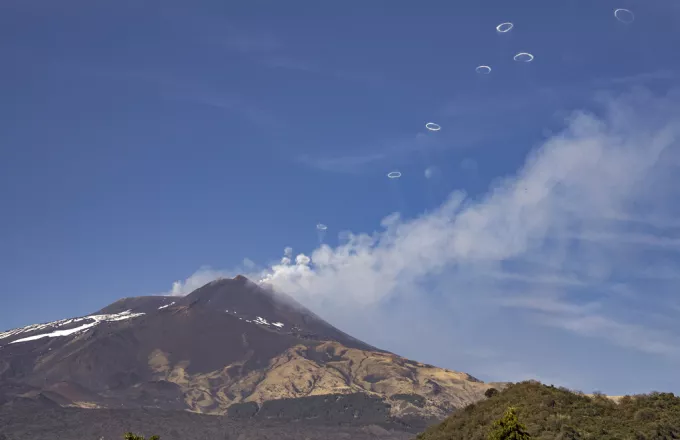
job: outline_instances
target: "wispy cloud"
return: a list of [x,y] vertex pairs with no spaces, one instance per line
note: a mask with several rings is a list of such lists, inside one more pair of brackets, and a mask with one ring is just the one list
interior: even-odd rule
[[257,269],[256,264],[246,257],[240,266],[227,270],[215,269],[208,266],[202,267],[197,270],[191,275],[184,280],[179,280],[174,282],[170,291],[159,293],[159,295],[184,296],[214,280],[224,278],[232,278],[239,274],[248,273]]
[[199,269],[186,279],[184,280],[179,280],[174,282],[170,291],[161,293],[161,295],[184,296],[214,280],[224,278],[231,278],[236,275],[231,271],[217,270],[208,267],[204,267]]
[[539,294],[533,295],[517,295],[499,300],[499,304],[508,307],[514,307],[536,311],[547,314],[553,314],[565,316],[572,316],[585,315],[600,308],[602,303],[594,302],[583,305],[570,303],[559,298],[559,296],[548,292],[540,292]]
[[680,347],[677,334],[670,334],[641,325],[618,322],[611,318],[596,314],[581,314],[569,317],[558,314],[542,315],[542,321],[545,325],[558,327],[584,336],[601,338],[622,346],[650,354],[669,356],[677,360],[680,353]]
[[376,86],[381,85],[385,79],[381,74],[367,71],[359,66],[351,66],[347,68],[339,68],[321,64],[299,54],[303,49],[299,47],[295,47],[284,41],[286,39],[263,30],[245,29],[230,25],[225,27],[225,35],[219,39],[225,49],[241,54],[251,61],[267,68],[294,71],[309,74],[328,76],[339,80]]
[[155,94],[161,99],[187,103],[207,107],[237,115],[255,126],[271,129],[276,129],[286,126],[284,122],[265,108],[257,104],[254,100],[244,96],[233,90],[223,90],[202,79],[176,75],[171,71],[166,71],[159,69],[148,69],[126,68],[78,63],[61,63],[64,68],[117,81],[124,81],[132,83],[140,83],[148,85],[147,91],[151,94]]
[[274,55],[266,57],[258,58],[259,62],[268,67],[305,72],[316,73],[321,72],[321,69],[317,66],[309,62],[301,61],[285,55]]
[[383,160],[387,155],[383,153],[374,153],[371,154],[351,156],[333,157],[312,157],[308,155],[301,155],[296,159],[300,163],[322,171],[349,173],[358,172],[363,167]]
[[[441,347],[454,343],[461,351],[487,348],[501,354],[507,362],[519,353],[532,358],[533,372],[550,376],[548,361],[532,350],[539,345],[506,347],[509,340],[529,336],[539,344],[548,344],[555,335],[540,328],[560,330],[574,344],[584,341],[603,341],[622,348],[680,361],[680,325],[661,330],[654,321],[631,321],[630,306],[637,300],[648,309],[656,301],[649,282],[663,281],[668,275],[647,272],[649,253],[678,252],[676,240],[667,232],[651,236],[628,231],[627,224],[611,219],[613,212],[633,218],[641,215],[638,203],[653,204],[657,213],[674,200],[672,188],[680,182],[673,170],[680,155],[680,94],[674,91],[662,97],[639,91],[602,101],[601,116],[576,111],[565,129],[534,150],[518,172],[499,181],[483,198],[472,200],[456,191],[437,210],[409,220],[392,215],[383,220],[381,232],[372,234],[348,234],[338,247],[322,246],[294,261],[289,257],[263,271],[250,274],[291,295],[345,330],[402,353],[460,365],[489,370],[489,359],[467,360],[453,353],[441,359]],[[417,320],[423,327],[414,339],[412,327],[400,329],[399,320]],[[575,363],[568,365],[573,371],[589,368]],[[636,284],[635,274],[645,277],[644,284]],[[663,307],[655,313],[668,313]]]
[[473,172],[477,171],[478,167],[477,163],[474,159],[470,158],[466,158],[461,161],[460,165],[461,169],[469,172]]
[[648,234],[632,233],[589,232],[573,237],[580,240],[589,241],[604,244],[608,243],[616,245],[626,245],[662,248],[667,248],[673,250],[680,250],[680,238]]
[[[574,95],[573,91],[562,88],[537,87],[526,90],[506,90],[502,92],[472,95],[465,92],[431,113],[436,115],[435,120],[443,128],[434,136],[423,126],[421,130],[405,134],[399,137],[391,136],[378,142],[366,143],[354,148],[354,152],[334,156],[308,155],[304,156],[302,163],[324,171],[343,173],[355,173],[363,171],[369,166],[388,160],[395,161],[404,161],[413,153],[426,149],[430,151],[455,150],[472,150],[487,143],[507,142],[508,133],[527,123],[525,115],[530,111],[534,113],[547,113],[549,109],[556,114],[555,108],[561,109],[563,95]],[[473,158],[467,158],[461,163],[461,167],[468,172],[476,171],[478,164]],[[490,129],[490,121],[502,121],[502,125]],[[337,147],[333,151],[347,151],[347,148]],[[578,89],[579,94],[584,94],[583,89]]]
[[677,72],[670,70],[656,70],[658,71],[645,72],[641,72],[637,74],[631,75],[600,80],[597,82],[606,83],[610,83],[627,85],[634,84],[643,84],[651,81],[664,80],[672,80],[677,78]]
[[394,138],[369,145],[364,145],[360,150],[364,153],[358,153],[327,156],[304,154],[297,157],[297,162],[319,170],[337,173],[356,173],[361,172],[369,167],[387,160],[395,161],[402,160],[410,154],[416,151],[433,151],[443,148],[446,143],[447,137],[440,137],[436,138],[428,135],[424,127],[423,130],[398,138]]
[[279,38],[272,34],[264,31],[258,31],[239,29],[233,26],[223,26],[222,28],[226,34],[222,40],[225,47],[229,49],[248,54],[253,54],[272,53],[282,48],[283,44]]
[[178,101],[183,101],[236,114],[254,126],[273,130],[282,128],[286,125],[282,120],[264,108],[257,105],[250,99],[244,98],[232,93],[223,92],[203,84],[185,81],[173,80],[160,83],[160,94],[166,99]]

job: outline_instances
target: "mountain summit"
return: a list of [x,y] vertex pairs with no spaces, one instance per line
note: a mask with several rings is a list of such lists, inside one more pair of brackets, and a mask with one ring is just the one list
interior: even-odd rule
[[183,297],[147,297],[125,298],[102,309],[96,313],[103,314],[120,313],[125,311],[151,313],[157,310],[191,310],[191,316],[203,316],[207,319],[218,319],[222,326],[232,322],[228,317],[247,323],[255,323],[268,329],[275,330],[277,334],[294,336],[301,339],[320,340],[330,340],[338,342],[349,347],[370,350],[377,349],[342,332],[323,320],[289,296],[255,284],[242,275],[232,278],[223,278],[213,281]]
[[489,386],[466,374],[425,365],[375,348],[340,331],[292,299],[239,277],[211,282],[184,297],[153,296],[122,299],[89,316],[30,326],[0,333],[0,404],[22,397],[39,397],[59,405],[84,408],[154,408],[160,410],[182,410],[210,414],[224,414],[248,404],[260,409],[263,404],[281,399],[300,399],[328,395],[364,395],[384,402],[390,417],[442,418],[454,409],[480,399]]

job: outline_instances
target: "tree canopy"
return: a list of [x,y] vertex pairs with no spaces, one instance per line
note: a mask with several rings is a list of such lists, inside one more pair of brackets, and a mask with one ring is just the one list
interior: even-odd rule
[[441,424],[433,426],[418,436],[418,440],[465,440],[512,439],[525,437],[489,437],[491,432],[495,435],[514,423],[507,411],[511,406],[515,415],[521,422],[522,431],[537,440],[663,440],[680,439],[680,398],[670,393],[651,393],[646,395],[626,396],[615,401],[599,393],[588,396],[582,393],[529,381],[511,385],[491,398],[485,399],[455,412]]
[[[124,435],[124,440],[147,440],[144,436],[142,436],[136,435],[130,432],[129,432]],[[156,435],[152,435],[148,440],[159,440],[161,438],[160,437]]]
[[492,429],[488,436],[488,440],[528,440],[532,437],[527,432],[525,426],[520,423],[514,407],[509,407],[502,418],[494,422]]

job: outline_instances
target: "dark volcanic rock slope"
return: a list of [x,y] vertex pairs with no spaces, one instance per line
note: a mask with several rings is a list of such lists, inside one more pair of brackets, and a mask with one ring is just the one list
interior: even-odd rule
[[188,410],[199,413],[226,414],[230,406],[250,403],[260,407],[267,401],[325,395],[361,393],[387,401],[392,417],[442,417],[455,408],[480,399],[489,386],[465,374],[423,365],[377,349],[338,330],[289,298],[264,289],[242,277],[212,282],[184,297],[144,297],[123,299],[90,316],[23,328],[0,333],[0,404],[22,397],[47,399],[60,405],[84,408],[152,408],[166,410]]

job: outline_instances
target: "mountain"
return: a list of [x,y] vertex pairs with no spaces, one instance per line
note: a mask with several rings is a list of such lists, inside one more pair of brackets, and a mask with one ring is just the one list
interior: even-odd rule
[[680,398],[670,393],[653,393],[646,395],[609,397],[601,394],[588,395],[563,388],[543,385],[534,380],[507,386],[503,391],[483,401],[470,405],[461,411],[457,411],[443,422],[428,429],[416,438],[420,440],[485,440],[494,421],[500,419],[507,408],[512,406],[516,408],[520,423],[525,425],[532,438],[542,440],[576,440],[587,439],[610,440],[632,439],[645,440],[667,440],[680,438]]
[[502,388],[505,384],[486,384],[467,374],[425,365],[371,346],[337,329],[292,299],[240,277],[212,282],[183,297],[159,296],[124,298],[88,316],[29,326],[0,333],[0,404],[6,407],[27,401],[64,408],[164,411],[187,411],[200,414],[227,415],[234,420],[263,419],[299,420],[328,419],[335,423],[393,425],[413,430],[446,416],[453,410],[482,399],[488,387]]

